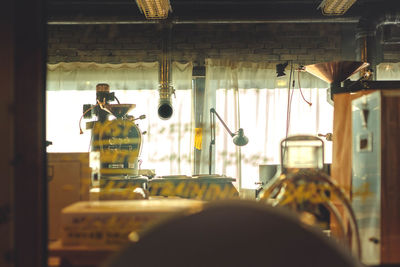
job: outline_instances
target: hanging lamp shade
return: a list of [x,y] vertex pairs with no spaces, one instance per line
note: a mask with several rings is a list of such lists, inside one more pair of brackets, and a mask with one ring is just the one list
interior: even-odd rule
[[323,80],[328,83],[335,83],[344,81],[352,75],[370,65],[366,62],[350,61],[334,61],[332,62],[327,62],[314,64],[305,66],[305,71]]

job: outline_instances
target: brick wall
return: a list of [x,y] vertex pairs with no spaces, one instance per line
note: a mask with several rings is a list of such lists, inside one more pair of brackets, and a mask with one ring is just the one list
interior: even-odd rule
[[[227,58],[239,60],[269,62],[274,63],[289,60],[302,64],[347,59],[342,55],[341,38],[341,24],[326,23],[322,24],[284,24],[178,24],[173,26],[172,35],[172,54],[173,60],[182,61],[192,61],[201,66],[204,62],[204,58]],[[81,62],[115,63],[159,60],[161,49],[161,27],[157,24],[133,24],[129,25],[48,25],[48,63],[83,61]]]

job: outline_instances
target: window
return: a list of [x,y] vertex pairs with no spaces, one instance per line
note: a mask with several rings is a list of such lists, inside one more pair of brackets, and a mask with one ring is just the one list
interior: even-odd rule
[[[298,76],[296,75],[296,84],[291,92],[289,132],[286,133],[287,126],[288,88],[277,88],[275,67],[265,63],[240,62],[218,59],[206,59],[206,67],[205,106],[203,110],[203,125],[209,125],[209,108],[215,108],[231,131],[237,131],[239,127],[244,129],[245,134],[249,139],[249,143],[242,147],[236,147],[233,143],[231,138],[218,121],[216,123],[217,132],[215,148],[215,159],[213,172],[241,179],[242,188],[256,188],[255,182],[259,179],[259,164],[275,164],[280,163],[280,142],[288,135],[308,134],[313,135],[331,133],[333,126],[333,107],[327,102],[326,83],[306,73],[300,73],[303,95],[313,103],[310,107],[302,98],[299,89]],[[325,142],[325,162],[330,163],[332,159],[332,151],[331,142]],[[202,149],[207,149],[206,144],[210,143],[210,138],[206,136]],[[202,157],[203,166],[207,164],[207,154]]]
[[[287,97],[288,89],[240,89],[240,127],[244,129],[245,134],[249,139],[249,143],[241,148],[241,159],[242,187],[247,188],[254,188],[259,177],[258,168],[259,164],[280,164],[280,142],[286,135]],[[302,99],[298,90],[294,91],[291,106],[289,135],[300,134],[316,135],[320,133],[325,134],[332,131],[333,123],[333,106],[328,103],[326,89],[303,89],[304,96],[312,102],[311,107]],[[236,173],[236,151],[237,147],[233,144],[232,139],[221,125],[217,121],[216,154],[216,172],[226,174],[234,177]],[[217,111],[227,123],[229,128],[234,131],[235,112],[230,102],[234,97],[234,90],[218,89],[216,93],[216,101]],[[325,157],[325,163],[332,163],[332,142],[324,140]]]
[[[47,152],[90,152],[90,146],[91,130],[85,130],[85,123],[94,119],[82,119],[82,128],[84,132],[81,136],[79,129],[79,120],[82,115],[84,104],[95,104],[96,96],[95,88],[97,83],[105,82],[110,84],[110,91],[115,93],[121,103],[129,103],[137,105],[129,114],[138,117],[142,114],[146,115],[146,119],[136,121],[141,132],[146,132],[142,137],[142,147],[139,166],[143,169],[154,169],[157,175],[183,174],[192,175],[192,101],[191,80],[180,76],[186,77],[188,72],[191,76],[191,65],[185,64],[178,65],[175,72],[176,82],[176,95],[172,100],[174,111],[172,118],[165,121],[158,118],[157,110],[159,98],[159,93],[157,89],[137,89],[144,86],[157,88],[158,74],[158,65],[143,66],[139,64],[134,68],[122,68],[118,71],[117,66],[112,66],[111,72],[109,64],[96,64],[95,69],[87,65],[78,64],[74,68],[66,63],[53,70],[48,77],[47,106],[46,114],[47,126],[47,140],[54,143],[47,148]],[[179,81],[187,79],[186,83]],[[152,79],[156,79],[155,86]]]

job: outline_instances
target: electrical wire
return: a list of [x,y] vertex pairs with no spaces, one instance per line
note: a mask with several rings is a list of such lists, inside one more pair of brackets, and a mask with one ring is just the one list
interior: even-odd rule
[[[286,139],[288,136],[290,125],[290,121],[291,109],[291,105],[293,94],[293,88],[291,88],[292,78],[293,67],[293,63],[291,61],[291,66],[289,78],[288,95],[287,112],[286,132]],[[291,91],[292,89],[292,93]]]
[[287,138],[288,134],[289,117],[290,101],[290,81],[289,83],[288,92],[287,107],[286,114],[287,112],[286,117],[286,125],[285,138]]
[[114,97],[118,104],[120,104],[120,103],[119,99],[115,96]]
[[80,118],[79,123],[80,134],[83,134],[83,131],[81,127],[81,123],[82,119],[86,114],[86,113],[90,111],[98,105],[95,105],[93,106],[84,112]]
[[287,124],[288,124],[287,133],[287,137],[290,130],[291,113],[292,103],[292,101],[294,93],[294,81],[293,81],[290,94],[290,98],[288,114],[289,114]]
[[[284,148],[282,154],[282,160],[281,164],[283,165],[287,148],[287,141],[290,125],[291,106],[293,95],[294,90],[292,89],[292,93],[291,90],[292,76],[293,68],[293,64],[291,61],[291,66],[289,78],[288,94],[287,113],[286,130]],[[292,88],[295,86],[293,84],[293,86]]]
[[306,100],[304,96],[301,88],[300,79],[300,71],[298,71],[298,79],[299,89],[302,97],[305,102],[306,102],[311,108],[312,104],[311,100],[309,101]]

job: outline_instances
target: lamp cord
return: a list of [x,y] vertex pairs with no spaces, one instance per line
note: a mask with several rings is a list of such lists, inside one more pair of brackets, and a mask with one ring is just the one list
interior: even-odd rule
[[290,123],[291,105],[294,89],[293,91],[293,88],[291,93],[291,89],[292,76],[293,68],[293,64],[291,60],[291,66],[289,78],[288,93],[287,113],[286,131],[284,148],[281,157],[281,164],[282,166],[284,162],[283,162],[287,148],[287,140],[289,131]]
[[[291,66],[289,78],[288,95],[287,112],[286,132],[286,139],[288,136],[290,126],[290,122],[291,106],[292,98],[293,94],[293,90],[291,87],[292,77],[293,65],[291,61]],[[292,89],[292,93],[291,91]]]
[[306,102],[311,108],[312,104],[311,100],[309,101],[306,100],[304,96],[301,88],[300,79],[300,71],[298,71],[298,79],[299,89],[302,97],[305,102]]
[[79,123],[80,134],[83,134],[83,131],[81,125],[82,118],[86,115],[86,113],[90,111],[98,105],[95,105],[89,108],[89,109],[84,112],[80,118]]

